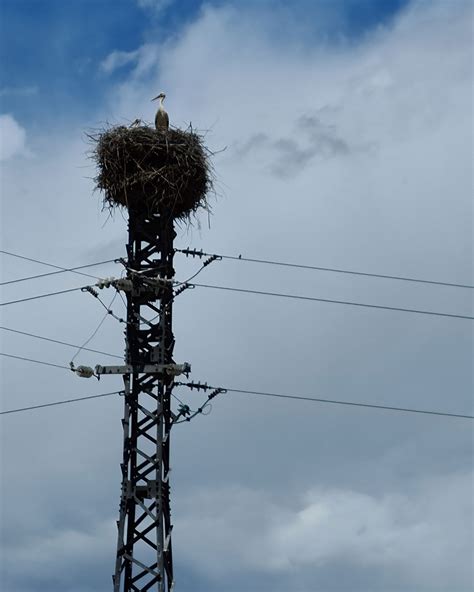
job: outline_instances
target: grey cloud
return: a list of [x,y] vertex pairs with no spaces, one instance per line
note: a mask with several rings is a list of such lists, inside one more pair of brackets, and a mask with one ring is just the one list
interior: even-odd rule
[[302,171],[311,163],[319,159],[325,160],[339,156],[347,156],[351,151],[348,142],[338,134],[336,125],[324,123],[316,116],[309,114],[299,117],[294,123],[292,136],[283,137],[274,139],[266,133],[260,132],[254,134],[247,140],[235,148],[235,152],[239,158],[250,157],[264,153],[271,164],[266,167],[278,177],[285,178],[293,177]]
[[308,114],[300,117],[294,127],[294,137],[280,139],[274,142],[272,146],[277,154],[276,161],[271,165],[271,169],[278,177],[290,177],[296,175],[317,159],[328,159],[340,156],[347,156],[351,151],[347,142],[337,134],[336,126],[322,123],[319,118]]
[[[450,586],[456,590],[468,589],[472,576],[469,547],[472,534],[470,521],[465,522],[466,510],[472,513],[469,490],[473,477],[472,473],[450,475],[427,482],[409,494],[373,496],[350,490],[313,489],[295,498],[278,501],[267,491],[259,491],[238,487],[196,491],[180,505],[181,515],[179,522],[182,529],[191,534],[179,542],[178,549],[197,568],[211,575],[222,573],[235,576],[242,568],[256,572],[277,573],[281,578],[292,577],[296,588],[304,582],[299,570],[311,569],[311,589],[319,589],[328,569],[331,574],[335,566],[349,563],[359,567],[359,577],[364,580],[361,589],[381,589],[386,580],[383,574],[398,574],[399,583],[393,589],[406,590],[410,581],[416,582],[420,589],[434,585]],[[457,544],[452,546],[453,535],[459,538]],[[437,565],[432,564],[432,557],[438,557]],[[249,529],[254,532],[253,538],[248,538]],[[200,513],[194,512],[197,503]]]
[[321,119],[313,115],[307,114],[300,117],[296,123],[296,128],[300,130],[307,135],[309,139],[313,142],[318,151],[327,156],[339,154],[348,154],[350,151],[348,143],[342,138],[338,134],[336,125],[322,122]]
[[261,132],[259,133],[253,134],[250,138],[241,144],[237,144],[234,150],[238,157],[242,158],[259,149],[263,147],[267,146],[270,141],[269,136],[265,133]]

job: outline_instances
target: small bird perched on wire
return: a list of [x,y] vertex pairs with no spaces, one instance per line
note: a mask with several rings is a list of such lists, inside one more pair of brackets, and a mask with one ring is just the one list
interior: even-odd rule
[[160,103],[155,118],[155,126],[157,130],[162,130],[167,131],[169,128],[169,117],[163,106],[163,102],[166,96],[164,93],[160,93],[157,97],[153,98],[152,101],[160,99]]

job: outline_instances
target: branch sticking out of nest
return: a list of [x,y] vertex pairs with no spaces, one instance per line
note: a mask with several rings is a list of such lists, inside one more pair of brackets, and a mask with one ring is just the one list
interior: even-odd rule
[[207,195],[213,188],[213,175],[210,160],[212,154],[204,145],[202,136],[195,132],[191,127],[186,130],[174,129],[164,131],[145,126],[128,127],[119,126],[106,129],[98,133],[87,135],[93,144],[92,156],[98,166],[98,174],[95,179],[97,189],[104,191],[104,205],[111,208],[122,206],[132,209],[144,209],[148,214],[163,213],[179,220],[189,220],[190,215],[200,208],[208,210]]

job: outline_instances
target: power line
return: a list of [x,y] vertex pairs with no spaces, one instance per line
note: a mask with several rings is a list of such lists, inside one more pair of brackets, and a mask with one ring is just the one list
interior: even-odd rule
[[[76,268],[69,268],[71,269],[66,269],[58,271],[51,272],[29,276],[3,282],[0,283],[0,286],[4,286],[6,285],[13,284],[29,280],[42,278],[59,274],[66,272],[76,272]],[[84,273],[80,273],[80,275],[91,278],[96,279],[100,279],[100,277],[89,274]],[[80,266],[83,267],[90,267],[88,266]]]
[[[205,389],[210,389],[245,394],[311,402],[374,409],[398,412],[431,415],[446,417],[468,419],[474,419],[473,415],[462,414],[420,409],[399,407],[347,401],[294,395],[282,394],[270,392],[248,390],[229,388],[224,389],[208,386],[206,385]],[[9,410],[0,412],[1,415],[25,411],[79,401],[107,396],[123,392],[124,391],[114,391],[114,392],[48,403],[28,407]],[[177,382],[175,386],[195,386],[194,383],[183,383]],[[27,360],[31,362],[37,360]]]
[[110,396],[116,394],[122,393],[124,391],[114,391],[112,392],[104,393],[96,395],[88,396],[53,402],[32,406],[22,408],[18,408],[4,411],[0,411],[0,415],[3,415],[15,413],[43,408],[77,402],[87,400]]
[[229,291],[285,298],[309,301],[313,301],[353,306],[358,307],[371,308],[418,314],[429,315],[452,318],[474,320],[473,316],[445,313],[415,309],[379,305],[348,301],[321,298],[306,296],[254,290],[214,285],[198,284],[192,283],[190,286]]
[[[80,346],[78,345],[42,336],[18,330],[10,328],[4,326],[0,326],[0,330],[3,330],[11,332],[50,342],[78,349]],[[124,357],[106,352],[85,347],[82,347],[82,350],[87,351],[120,359]]]
[[[288,294],[220,286],[201,284],[189,284],[190,286],[263,295],[302,300],[321,302],[393,311],[463,319],[474,320],[473,316],[445,313],[415,309],[412,309],[338,300]],[[319,269],[327,271],[337,271],[359,275],[367,275],[392,279],[396,279],[468,288],[472,286],[457,284],[451,284],[444,282],[436,282],[428,280],[421,280],[413,278],[406,278],[399,276],[392,276],[377,274],[371,274],[360,272],[356,272],[326,268],[319,268],[312,266],[304,266],[295,264],[221,255],[210,255],[212,259],[221,258],[232,259],[246,261],[312,269]],[[84,287],[74,288],[1,303],[0,306],[4,306],[61,294],[83,289]],[[37,260],[17,255],[4,251],[0,251],[0,253],[4,253],[53,267],[59,267]],[[177,249],[176,251],[199,256],[207,256],[208,254],[198,251],[181,250]],[[108,260],[94,265],[111,262],[116,260]],[[72,271],[72,269],[60,268],[63,271]],[[204,265],[195,275],[203,270]]]
[[[0,355],[11,358],[54,367],[71,371],[71,366],[64,366],[52,363],[42,361],[19,356],[0,352]],[[79,346],[56,340],[51,339],[36,335],[27,333],[4,327],[0,327],[2,329],[48,341],[75,348],[80,347]],[[123,360],[123,357],[98,350],[83,347],[80,349],[101,354],[121,359]],[[171,396],[180,403],[183,404],[183,401],[172,392]],[[50,405],[46,405],[40,405],[39,407]],[[56,405],[60,403],[52,403]]]
[[309,265],[291,263],[253,258],[248,258],[240,256],[232,256],[226,255],[205,253],[201,251],[186,249],[176,249],[176,252],[180,252],[194,257],[213,256],[223,259],[263,264],[286,267],[310,270],[322,271],[361,276],[387,279],[401,281],[429,284],[453,287],[473,289],[474,285],[462,284],[441,281],[429,280],[404,276],[399,276],[356,271],[338,268],[333,268]]
[[55,367],[68,370],[69,371],[71,370],[70,367],[56,364],[48,362],[41,361],[11,354],[0,352],[0,355],[6,357],[12,358],[24,361],[27,361],[39,364]]
[[0,306],[5,306],[18,303],[44,298],[52,296],[59,295],[76,291],[82,290],[86,287],[82,286],[79,287],[58,291],[34,296],[1,303],[0,302]]
[[[345,274],[386,279],[409,282],[428,284],[461,288],[474,289],[474,285],[424,279],[405,276],[400,276],[357,271],[344,269],[292,263],[279,261],[245,257],[206,253],[201,251],[185,249],[176,249],[176,251],[189,255],[203,257],[209,257],[277,266]],[[0,250],[0,253],[26,260],[54,268],[59,270],[59,271],[16,279],[0,283],[0,285],[5,285],[18,282],[44,277],[58,273],[71,272],[98,280],[98,276],[82,273],[76,270],[117,262],[113,259],[90,264],[78,266],[70,268],[66,268],[42,261],[3,250]]]
[[[228,291],[261,295],[293,299],[337,304],[376,309],[427,315],[442,317],[474,320],[473,316],[422,310],[371,304],[349,301],[338,300],[273,292],[254,290],[224,286],[201,284],[191,283],[189,286]],[[78,287],[35,296],[1,303],[0,306],[4,306],[48,297],[85,289],[86,287]]]
[[[459,418],[470,419],[474,419],[472,415],[450,413],[446,412],[417,409],[373,404],[311,397],[273,393],[271,392],[256,391],[239,389],[215,387],[193,383],[187,383],[175,382],[176,386],[190,386],[193,388],[210,389],[221,392],[223,391],[272,397],[307,401],[331,404],[369,408],[400,412],[424,414]],[[70,370],[69,367],[4,353],[0,353],[1,355],[22,360],[46,365],[68,370]],[[45,404],[38,407],[48,406],[53,404]]]
[[100,329],[109,315],[109,310],[116,298],[120,291],[116,290],[110,303],[105,314],[99,322],[97,326],[92,333],[80,347],[79,345],[75,354],[70,361],[70,365],[72,365],[77,357],[83,350],[87,349],[85,346],[93,339]]
[[[240,261],[310,270],[321,271],[370,277],[400,281],[419,283],[470,289],[474,289],[474,285],[417,278],[406,276],[400,276],[385,274],[381,274],[343,269],[292,263],[239,256],[222,255],[205,253],[201,252],[201,256],[206,256],[215,258]],[[116,259],[112,259],[85,265],[78,266],[71,268],[66,268],[39,260],[0,250],[1,253],[30,261],[60,270],[49,274],[43,274],[1,283],[1,285],[43,277],[57,273],[71,272],[98,280],[97,276],[82,273],[77,270],[116,262]],[[177,252],[186,252],[186,250],[182,250],[176,249]]]
[[211,255],[205,260],[200,268],[191,276],[184,281],[179,283],[175,284],[175,287],[181,286],[187,284],[198,275],[208,266],[213,262],[220,259],[221,258],[217,255]]
[[[372,408],[415,413],[420,413],[467,418],[472,418],[472,416],[423,410],[409,409],[371,404],[357,403],[300,396],[294,396],[255,391],[249,391],[229,388],[224,390],[238,393],[259,395],[310,401]],[[77,345],[29,333],[1,326],[0,329],[67,346],[75,348],[79,347]],[[70,367],[23,357],[5,353],[0,353],[0,355],[12,358],[69,370]],[[85,350],[96,353],[122,359],[120,356],[101,351],[88,348],[82,348]],[[181,404],[182,402],[177,396],[173,395]]]
[[58,271],[35,275],[7,281],[0,283],[0,286],[16,283],[63,273],[70,272],[83,276],[95,279],[100,279],[99,277],[78,271],[77,270],[102,265],[116,261],[113,259],[99,262],[70,268],[66,268],[49,263],[43,261],[20,255],[11,252],[0,250],[0,253],[39,264],[57,269]]
[[231,392],[281,398],[331,404],[348,406],[369,408],[392,411],[410,413],[424,414],[467,419],[474,419],[473,415],[460,414],[411,408],[406,408],[373,404],[319,398],[293,395],[281,394],[266,392],[227,388],[226,391]]

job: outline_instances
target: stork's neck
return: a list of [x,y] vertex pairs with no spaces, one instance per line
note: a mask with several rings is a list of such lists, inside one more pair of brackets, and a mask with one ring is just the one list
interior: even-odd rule
[[162,109],[163,109],[163,105],[164,97],[162,97],[158,100],[160,100],[159,108]]

